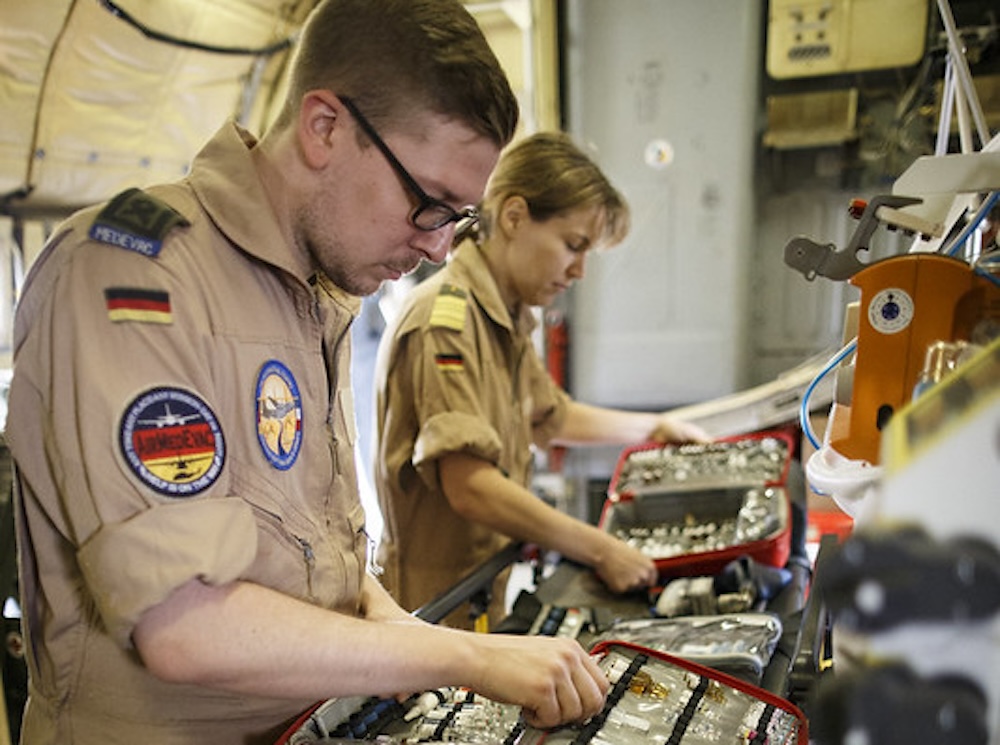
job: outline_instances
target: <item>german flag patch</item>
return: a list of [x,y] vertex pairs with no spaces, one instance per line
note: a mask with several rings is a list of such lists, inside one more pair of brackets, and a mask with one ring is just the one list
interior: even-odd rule
[[464,370],[464,360],[462,354],[442,354],[435,355],[435,362],[438,369],[445,372],[460,372]]
[[117,287],[104,290],[109,319],[113,322],[136,322],[160,324],[172,324],[172,313],[169,295],[166,291]]
[[430,318],[430,326],[447,328],[457,331],[462,331],[465,323],[467,298],[465,290],[455,285],[443,284],[434,302]]

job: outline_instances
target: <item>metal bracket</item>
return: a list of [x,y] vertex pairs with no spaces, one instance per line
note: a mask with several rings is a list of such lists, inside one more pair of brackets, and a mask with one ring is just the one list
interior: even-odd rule
[[859,224],[846,248],[838,252],[834,244],[820,244],[800,235],[792,239],[785,245],[784,258],[786,265],[801,272],[810,282],[818,275],[834,280],[846,280],[868,265],[857,258],[858,251],[869,249],[869,241],[879,224],[878,210],[884,206],[895,209],[922,202],[921,198],[891,195],[880,195],[873,198],[866,206],[859,220]]

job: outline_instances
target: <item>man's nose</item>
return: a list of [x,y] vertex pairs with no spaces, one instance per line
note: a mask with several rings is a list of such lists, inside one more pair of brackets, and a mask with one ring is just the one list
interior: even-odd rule
[[452,244],[456,226],[452,223],[433,231],[419,231],[410,245],[423,253],[428,260],[436,264],[444,261]]

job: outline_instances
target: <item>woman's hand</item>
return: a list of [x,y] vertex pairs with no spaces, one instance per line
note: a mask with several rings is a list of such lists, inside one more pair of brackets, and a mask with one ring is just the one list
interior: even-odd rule
[[703,444],[711,442],[713,438],[703,429],[698,425],[691,423],[667,413],[663,413],[659,417],[656,425],[652,431],[649,439],[655,442],[663,444],[668,443],[699,443]]

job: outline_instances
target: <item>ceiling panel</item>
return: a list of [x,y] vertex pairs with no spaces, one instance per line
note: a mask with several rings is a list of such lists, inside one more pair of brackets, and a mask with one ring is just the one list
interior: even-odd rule
[[[125,187],[175,179],[185,173],[195,152],[227,118],[238,116],[252,129],[258,129],[268,115],[266,100],[252,96],[269,92],[280,77],[289,52],[287,42],[316,0],[173,0],[169,2],[90,0],[0,0],[0,96],[6,122],[0,133],[0,210],[17,213],[63,211],[105,199]],[[228,52],[266,49],[264,54]]]

